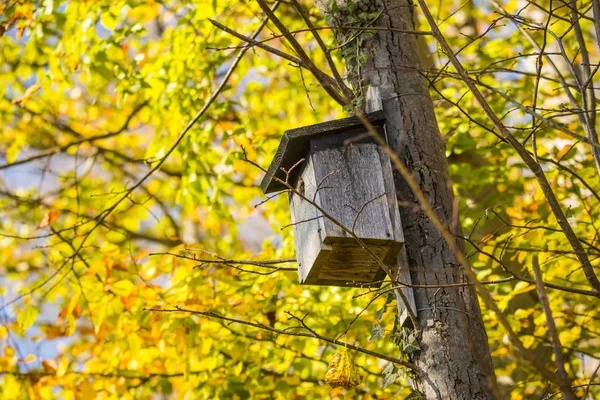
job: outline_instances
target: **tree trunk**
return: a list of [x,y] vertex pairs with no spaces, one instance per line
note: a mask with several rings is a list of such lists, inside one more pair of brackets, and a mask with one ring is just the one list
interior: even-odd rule
[[[347,43],[356,33],[355,29],[338,33],[338,42],[347,44],[342,50],[347,62],[347,76],[358,95],[365,93],[369,85],[379,86],[383,101],[389,145],[398,154],[417,181],[439,218],[450,228],[453,219],[454,197],[449,176],[444,143],[440,135],[426,79],[420,74],[416,35],[389,31],[379,31],[371,38],[361,38]],[[429,399],[495,399],[498,392],[486,335],[476,294],[472,287],[418,289],[414,291],[418,318],[423,328],[420,344],[421,350],[415,354],[413,360],[424,372],[424,376],[416,377],[416,388]],[[414,207],[418,202],[406,182],[397,173],[395,180],[405,234],[405,243],[412,283],[416,285],[441,285],[466,281],[461,267],[447,244],[425,213]],[[351,3],[341,0],[334,6],[332,0],[314,0],[333,25],[356,25],[356,19],[363,18],[365,27],[375,14],[382,13],[372,26],[402,30],[415,30],[414,15],[415,7],[410,0],[355,0]],[[459,226],[456,233],[461,234]]]

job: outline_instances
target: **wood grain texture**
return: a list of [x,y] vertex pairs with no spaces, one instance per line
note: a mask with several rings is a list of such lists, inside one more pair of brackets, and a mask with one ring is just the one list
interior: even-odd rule
[[[356,117],[350,117],[314,125],[289,130],[284,133],[277,151],[268,169],[268,172],[263,179],[261,183],[261,188],[265,194],[285,189],[284,185],[276,181],[273,176],[285,180],[285,174],[281,168],[288,170],[297,162],[307,155],[308,146],[311,139],[352,131],[362,130],[366,130],[360,120]],[[381,127],[385,121],[382,111],[366,114],[366,118],[376,127]]]
[[[316,203],[332,218],[354,232],[384,264],[394,264],[403,244],[403,236],[398,207],[396,202],[391,163],[384,150],[365,136],[356,141],[352,134],[340,134],[332,141],[330,136],[311,139],[309,146],[309,152],[306,163],[299,168],[300,176],[296,185],[297,190]],[[386,274],[377,261],[349,234],[331,220],[320,216],[315,207],[295,194],[291,194],[290,199],[300,282],[304,284],[340,286],[380,286]]]
[[[293,227],[299,278],[300,283],[310,282],[315,279],[314,275],[319,273],[313,270],[313,274],[309,277],[313,265],[322,249],[323,238],[321,232],[322,218],[317,219],[320,215],[317,209],[311,204],[304,200],[294,193],[289,193],[289,200]],[[311,160],[309,159],[305,165],[301,167],[302,185],[305,189],[300,191],[309,198],[313,198],[316,185]]]
[[[311,152],[310,156],[317,183],[324,179],[322,187],[317,194],[317,203],[330,215],[347,228],[352,229],[359,238],[369,239],[394,240],[394,229],[390,214],[377,144],[350,144],[345,146],[333,148],[325,148],[315,151],[319,146],[320,139],[312,139],[311,144]],[[339,238],[347,238],[348,234],[330,220],[326,219],[324,223],[325,243],[329,243]]]
[[371,85],[367,90],[365,101],[365,112],[369,113],[381,110],[383,110],[383,106],[380,92],[379,87]]
[[[387,195],[390,217],[394,227],[395,237],[396,241],[404,243],[404,234],[399,209],[396,191],[394,181],[393,168],[389,157],[383,148],[378,147],[378,151],[381,162],[382,170],[382,174]],[[412,286],[412,280],[409,269],[406,252],[406,247],[402,246],[394,261],[385,262],[390,267],[386,272],[392,281],[405,283]],[[416,316],[417,313],[414,291],[411,287],[404,287],[400,289],[408,301],[408,306]],[[399,304],[398,308],[400,316],[400,326],[407,326],[411,324],[405,304]]]
[[[314,270],[319,272],[303,283],[317,285],[359,287],[379,287],[385,277],[385,273],[366,251],[355,243],[334,243],[330,245],[324,245],[312,268]],[[367,244],[370,250],[380,259],[385,259],[391,250],[391,246],[385,245],[371,244],[367,239]]]

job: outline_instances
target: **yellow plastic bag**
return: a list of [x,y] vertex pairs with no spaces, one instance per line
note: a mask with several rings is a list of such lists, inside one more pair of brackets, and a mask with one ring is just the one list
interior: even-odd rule
[[332,388],[341,387],[348,389],[357,386],[361,383],[362,378],[358,371],[358,369],[349,355],[346,347],[334,354],[325,377],[325,382],[329,384]]

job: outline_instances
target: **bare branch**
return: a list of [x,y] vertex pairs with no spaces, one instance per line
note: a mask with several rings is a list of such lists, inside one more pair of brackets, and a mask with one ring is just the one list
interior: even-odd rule
[[[282,51],[270,46],[266,45],[261,42],[254,39],[241,34],[230,28],[229,28],[215,20],[209,19],[212,24],[218,28],[230,34],[235,37],[275,55],[287,60],[304,68],[308,69],[306,65],[299,59]],[[250,48],[246,46],[242,46],[241,48],[244,52]]]
[[290,258],[275,260],[249,260],[229,259],[221,257],[213,253],[200,249],[187,248],[180,251],[196,251],[211,255],[218,260],[201,259],[194,256],[190,256],[182,254],[178,254],[170,252],[158,252],[150,253],[149,256],[163,256],[168,255],[183,259],[189,260],[203,264],[231,264],[255,266],[268,269],[283,271],[296,271],[296,268],[288,268],[276,267],[275,265],[281,264],[296,263],[296,258]]
[[552,340],[552,346],[557,370],[556,374],[560,381],[560,387],[565,399],[571,400],[578,399],[571,388],[571,384],[567,373],[565,369],[565,363],[562,352],[562,348],[550,306],[544,286],[537,255],[533,256],[532,264],[535,277],[536,285],[539,299],[546,318],[547,327]]
[[316,30],[304,8],[299,4],[297,0],[290,0],[312,33],[317,43],[321,49],[324,55],[330,69],[337,84],[344,96],[349,99],[353,98],[353,94],[351,89],[347,87],[338,71],[336,66],[332,58],[329,50],[323,41],[317,30]]
[[9,168],[47,157],[64,152],[73,147],[86,143],[88,143],[113,137],[125,132],[134,116],[148,104],[148,100],[144,102],[134,108],[132,112],[127,118],[122,127],[112,132],[81,139],[62,146],[59,146],[45,150],[39,153],[26,158],[14,161],[13,162],[0,165],[0,170]]
[[600,282],[586,253],[569,223],[553,190],[547,179],[543,170],[516,138],[512,134],[495,114],[474,82],[470,77],[454,54],[429,11],[424,0],[418,0],[419,3],[431,27],[438,42],[481,107],[486,115],[510,145],[514,148],[525,163],[535,176],[542,191],[557,221],[574,250],[582,266],[585,276],[594,290],[600,291]]
[[309,333],[301,332],[296,332],[282,329],[278,329],[262,324],[228,317],[212,312],[206,312],[186,309],[179,307],[172,309],[145,309],[143,310],[153,312],[172,313],[183,312],[222,320],[252,327],[283,335],[302,337],[312,338],[326,342],[337,346],[341,346],[353,350],[375,357],[398,364],[410,369],[417,374],[421,373],[419,368],[415,365],[407,361],[397,358],[378,353],[337,339],[333,339],[320,335],[310,328]]
[[344,89],[338,85],[337,81],[316,67],[303,48],[292,35],[289,34],[289,30],[287,28],[275,15],[268,7],[264,0],[257,0],[258,4],[271,21],[277,26],[278,30],[282,33],[298,55],[302,62],[319,82],[327,93],[342,106],[344,106],[350,102],[351,98],[348,98],[344,93]]

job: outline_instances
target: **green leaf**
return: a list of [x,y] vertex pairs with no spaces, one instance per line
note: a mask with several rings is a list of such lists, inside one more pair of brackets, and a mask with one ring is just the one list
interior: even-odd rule
[[378,339],[383,337],[385,332],[384,328],[379,324],[377,324],[373,326],[370,338],[369,337],[369,342],[372,342]]
[[387,363],[382,372],[382,374],[387,375],[391,373],[395,370],[395,367],[393,363],[392,362],[388,362],[390,363]]
[[24,332],[35,322],[36,318],[40,311],[35,307],[31,305],[26,305],[24,309],[19,312],[17,317],[17,321],[20,329]]
[[75,332],[76,328],[76,320],[72,314],[69,314],[66,319],[67,324],[66,335],[69,336],[70,336]]
[[382,388],[386,388],[395,382],[399,375],[400,375],[400,371],[395,367],[393,363],[389,363],[386,367],[383,372],[384,377],[383,381],[381,385]]
[[385,312],[387,311],[387,307],[385,304],[382,308],[377,311],[376,316],[377,319],[380,320]]
[[402,351],[406,354],[410,354],[415,352],[421,350],[418,343],[415,333],[405,328],[402,329],[403,335],[403,340],[402,345],[403,343]]
[[394,293],[390,291],[390,292],[387,293],[386,301],[386,305],[391,303],[392,302],[396,299],[396,297]]

